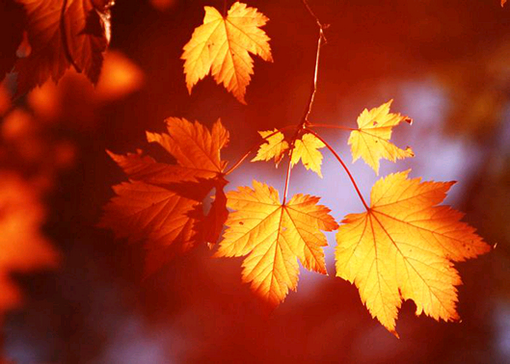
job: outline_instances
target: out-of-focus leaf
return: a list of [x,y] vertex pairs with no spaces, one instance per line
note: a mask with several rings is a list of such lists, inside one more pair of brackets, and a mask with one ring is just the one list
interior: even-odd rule
[[83,72],[95,85],[98,81],[103,61],[103,53],[106,49],[110,40],[110,8],[114,2],[110,0],[15,0],[24,6],[28,20],[27,29],[31,52],[27,57],[19,58],[16,63],[14,71],[18,74],[18,87],[17,94],[21,95],[26,93],[33,88],[41,85],[50,78],[57,83],[68,68],[72,66],[79,72]]

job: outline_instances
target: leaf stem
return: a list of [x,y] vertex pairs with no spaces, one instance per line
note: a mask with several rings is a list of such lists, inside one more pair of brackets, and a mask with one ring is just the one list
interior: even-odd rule
[[254,151],[263,143],[273,136],[282,131],[296,127],[296,125],[288,125],[286,126],[281,128],[263,138],[258,142],[251,147],[236,163],[225,172],[224,173],[225,176],[230,174],[231,173],[240,166],[249,155]]
[[288,165],[286,175],[285,184],[283,196],[283,200],[282,205],[285,205],[287,200],[288,193],[292,168],[292,156],[294,151],[294,147],[293,144],[291,150],[290,148]]
[[312,130],[307,128],[306,131],[310,132],[312,134],[325,144],[325,145],[336,158],[342,166],[348,175],[356,191],[366,210],[369,211],[370,209],[359,189],[356,182],[347,166],[341,158],[336,152],[333,147],[314,131]]
[[323,128],[327,128],[338,129],[348,131],[358,130],[357,129],[343,126],[338,125],[322,124],[309,124],[308,126],[309,128],[314,127]]

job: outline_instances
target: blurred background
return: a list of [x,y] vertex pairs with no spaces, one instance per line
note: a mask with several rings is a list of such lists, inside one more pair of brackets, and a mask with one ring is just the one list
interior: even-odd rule
[[[246,3],[257,8],[271,20],[264,29],[270,35],[274,64],[255,59],[255,73],[247,92],[245,107],[209,77],[198,83],[190,97],[186,91],[181,50],[203,18],[205,4],[223,9],[223,0],[118,0],[112,11],[112,40],[99,85],[95,88],[82,76],[70,71],[57,86],[49,82],[11,105],[7,87],[0,88],[0,246],[21,261],[11,277],[22,293],[22,303],[3,316],[2,338],[3,358],[16,363],[358,363],[434,362],[461,363],[510,363],[510,55],[510,6],[501,9],[499,0],[348,1],[344,0],[308,0],[323,23],[331,24],[321,56],[319,87],[311,121],[354,127],[359,113],[394,98],[392,110],[412,117],[415,124],[396,127],[393,136],[398,147],[412,146],[417,157],[394,164],[382,161],[381,175],[412,168],[411,176],[441,181],[458,180],[445,202],[467,213],[465,218],[495,250],[477,259],[456,265],[465,283],[459,289],[461,323],[437,322],[425,316],[415,317],[413,302],[403,303],[397,327],[401,340],[388,333],[365,309],[354,286],[334,276],[334,234],[327,235],[331,246],[326,249],[329,277],[302,271],[297,292],[290,293],[284,303],[269,316],[240,277],[242,259],[214,259],[205,245],[175,259],[157,274],[143,280],[144,246],[113,239],[113,232],[96,228],[104,204],[114,195],[110,187],[126,179],[104,150],[125,154],[140,148],[161,161],[171,161],[163,151],[145,141],[145,131],[164,132],[164,119],[172,115],[212,125],[219,117],[232,134],[231,142],[223,156],[232,163],[259,139],[258,132],[299,122],[309,95],[319,30],[299,0],[251,0]],[[318,195],[336,219],[364,210],[342,168],[326,153],[322,179],[298,166],[294,169],[290,192]],[[284,171],[269,163],[246,163],[232,174],[227,190],[259,180],[283,189]],[[360,160],[350,168],[366,197],[377,176]],[[351,159],[345,131],[325,130],[322,134],[348,163]],[[20,298],[14,287],[0,302],[2,311],[12,307]],[[56,268],[23,275],[31,255],[39,266]],[[38,241],[39,252],[26,241]]]

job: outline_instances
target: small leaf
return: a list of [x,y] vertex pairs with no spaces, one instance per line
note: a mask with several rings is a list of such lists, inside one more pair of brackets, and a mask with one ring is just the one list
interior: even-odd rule
[[296,290],[299,272],[298,260],[306,268],[326,275],[323,247],[327,245],[326,237],[320,230],[331,231],[339,226],[329,214],[330,210],[325,206],[317,205],[319,198],[308,195],[297,194],[284,206],[280,201],[277,190],[254,180],[254,188],[242,187],[227,193],[227,206],[235,211],[230,213],[226,222],[228,228],[225,232],[216,256],[220,257],[247,256],[243,263],[243,282],[250,282],[253,291],[272,306],[276,306],[284,300],[289,290]]
[[463,214],[446,206],[435,206],[443,201],[453,182],[421,182],[420,178],[408,179],[408,171],[390,175],[376,182],[371,191],[371,207],[366,213],[352,214],[345,218],[337,233],[336,263],[337,275],[353,283],[358,287],[362,301],[367,307],[372,316],[376,318],[391,332],[395,333],[395,323],[402,301],[411,299],[415,302],[417,316],[423,312],[437,320],[441,319],[447,321],[459,319],[456,311],[457,291],[455,287],[461,284],[460,276],[453,266],[452,262],[473,258],[490,250],[489,246],[475,233],[475,229],[460,220]]
[[301,139],[297,139],[295,143],[291,161],[293,166],[301,160],[303,164],[307,170],[311,170],[318,174],[322,179],[321,167],[323,156],[321,152],[318,149],[325,147],[324,143],[312,134],[306,132]]
[[404,121],[411,124],[413,120],[399,114],[389,113],[390,107],[393,100],[390,101],[380,106],[369,111],[366,108],[357,119],[358,129],[352,131],[348,143],[351,147],[354,162],[361,157],[368,165],[372,167],[377,175],[379,172],[379,162],[382,157],[395,163],[396,160],[414,156],[413,151],[409,147],[404,150],[400,149],[393,144],[389,142],[392,132],[392,128]]
[[274,159],[277,166],[281,161],[289,147],[288,143],[284,139],[284,134],[280,132],[276,129],[273,131],[258,131],[262,138],[267,138],[265,142],[259,148],[257,155],[251,160],[252,162],[259,161],[268,161]]
[[222,83],[241,103],[246,104],[244,97],[253,72],[253,61],[249,53],[259,56],[266,61],[273,62],[269,42],[269,38],[260,27],[264,26],[269,19],[255,9],[239,2],[234,2],[225,18],[215,8],[206,6],[203,24],[195,29],[190,41],[184,47],[181,59],[185,61],[184,66],[187,88],[190,93],[196,83],[210,73],[218,84]]

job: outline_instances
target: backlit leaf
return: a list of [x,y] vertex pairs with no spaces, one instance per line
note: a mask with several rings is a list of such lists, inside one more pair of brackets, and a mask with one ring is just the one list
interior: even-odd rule
[[297,164],[301,160],[306,169],[311,170],[318,174],[322,178],[321,166],[322,162],[323,156],[319,149],[325,147],[324,143],[312,134],[306,132],[301,139],[297,139],[295,142],[294,148],[292,156],[292,165]]
[[256,156],[251,160],[252,162],[259,161],[268,161],[274,159],[277,166],[281,161],[289,147],[288,143],[284,139],[284,134],[280,132],[276,129],[273,131],[258,131],[262,138],[267,138],[264,143],[260,146]]
[[336,263],[337,275],[353,283],[358,287],[361,298],[373,317],[377,318],[389,331],[395,333],[395,323],[399,309],[403,300],[411,299],[415,302],[417,316],[423,312],[437,320],[457,320],[459,317],[456,311],[457,291],[455,287],[461,284],[461,279],[452,262],[466,260],[487,252],[491,249],[475,232],[474,228],[461,221],[463,214],[447,206],[435,206],[443,201],[453,182],[421,182],[420,178],[409,179],[407,171],[390,175],[376,182],[372,189],[370,209],[364,213],[347,215],[337,233]]
[[254,188],[242,187],[227,193],[227,207],[233,209],[225,223],[228,227],[216,255],[220,257],[247,256],[243,263],[243,282],[250,282],[253,291],[272,306],[278,305],[286,296],[289,290],[296,290],[299,272],[298,259],[305,268],[324,274],[327,274],[322,247],[327,245],[326,237],[320,230],[331,231],[339,226],[329,214],[330,210],[326,207],[318,204],[319,198],[314,196],[298,194],[282,206],[277,191],[271,187],[253,180]]
[[368,165],[372,167],[377,175],[379,172],[379,161],[382,158],[395,162],[396,160],[414,156],[413,151],[408,147],[404,150],[397,147],[389,141],[392,133],[392,128],[404,121],[411,124],[413,120],[405,116],[389,112],[391,104],[393,100],[392,100],[376,108],[369,110],[365,109],[357,119],[358,129],[352,131],[348,143],[351,147],[351,151],[353,156],[353,162],[361,157]]
[[184,52],[181,58],[185,61],[184,66],[187,88],[190,93],[195,84],[210,73],[218,84],[222,83],[241,103],[245,104],[245,98],[246,88],[250,82],[253,71],[253,60],[249,53],[259,56],[266,61],[273,62],[269,42],[269,37],[259,28],[267,24],[268,18],[253,8],[242,3],[236,2],[232,6],[225,17],[213,7],[205,6],[205,15],[203,24],[196,28],[190,40],[183,48]]

